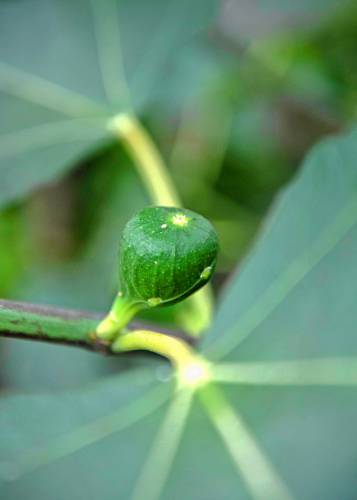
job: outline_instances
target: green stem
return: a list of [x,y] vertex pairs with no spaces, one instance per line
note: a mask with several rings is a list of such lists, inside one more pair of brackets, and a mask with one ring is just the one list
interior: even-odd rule
[[95,349],[94,343],[91,337],[91,332],[95,331],[98,321],[98,316],[74,311],[64,310],[16,302],[4,301],[3,299],[0,303],[0,335],[10,337],[40,340],[54,342],[71,344]]
[[120,335],[114,342],[111,347],[112,351],[116,353],[138,350],[147,350],[168,358],[177,369],[196,359],[196,355],[186,342],[180,339],[161,333],[148,330],[134,330],[134,331]]
[[[161,206],[171,206],[180,207],[182,204],[173,182],[168,173],[167,169],[158,149],[150,136],[134,115],[122,113],[114,117],[110,123],[110,128],[113,132],[123,143],[128,152],[133,159],[139,174],[147,188],[154,203]],[[210,325],[212,317],[213,307],[213,294],[210,286],[207,285],[186,300],[187,306],[178,319],[187,331],[189,331],[192,335],[197,336]]]
[[102,340],[111,341],[124,329],[135,315],[142,309],[146,308],[148,305],[144,302],[134,302],[123,296],[119,292],[114,302],[109,313],[101,322],[98,326],[96,332],[97,337]]
[[158,150],[150,136],[135,116],[123,113],[114,117],[110,123],[110,127],[113,131],[122,141],[129,154],[134,160],[137,170],[149,192],[152,201],[157,205],[181,207],[181,202],[177,193],[174,185],[168,173],[163,160]]
[[[55,308],[19,302],[0,300],[0,337],[9,337],[19,339],[35,340],[53,343],[59,343],[105,353],[112,353],[108,342],[97,338],[95,332],[102,315]],[[179,332],[174,332],[165,330],[161,335],[168,337],[174,336],[175,341],[178,341],[178,336],[182,335],[181,342],[185,345],[191,339],[185,337]],[[145,324],[136,323],[130,327],[134,328],[145,328]],[[138,347],[142,350],[146,347]]]
[[145,329],[139,329],[123,333],[111,345],[97,338],[95,331],[99,320],[97,315],[28,304],[0,300],[0,336],[60,343],[84,348],[99,352],[119,354],[125,352],[142,350],[152,352],[167,358],[175,368],[179,385],[195,387],[207,381],[210,377],[207,364],[190,346],[183,338],[176,337],[174,333],[168,332],[155,332]]
[[183,340],[160,333],[147,330],[137,330],[121,335],[115,340],[111,347],[114,353],[141,350],[151,351],[168,359],[174,367],[178,385],[179,388],[189,388],[193,390],[203,386],[211,381],[211,370],[208,362],[204,359]]

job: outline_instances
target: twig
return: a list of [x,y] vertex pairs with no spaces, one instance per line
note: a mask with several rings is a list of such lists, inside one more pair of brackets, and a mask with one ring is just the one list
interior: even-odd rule
[[[97,325],[104,315],[103,314],[64,309],[5,300],[0,300],[0,337],[16,338],[62,344],[77,347],[104,354],[113,354],[107,343],[96,338],[94,334]],[[185,340],[188,344],[192,344],[193,339],[185,334],[184,332],[159,328],[155,325],[155,331]],[[152,325],[141,322],[134,322],[129,325],[129,330],[146,329],[151,329]]]

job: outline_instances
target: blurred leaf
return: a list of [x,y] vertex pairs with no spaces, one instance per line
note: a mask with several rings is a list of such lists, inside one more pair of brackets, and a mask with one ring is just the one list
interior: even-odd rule
[[[349,357],[357,355],[355,288],[357,273],[355,262],[357,247],[357,129],[350,134],[324,143],[316,147],[306,160],[301,174],[279,198],[260,239],[224,294],[214,325],[205,342],[205,351],[214,359],[224,359],[231,362],[251,360],[270,361],[274,367],[274,360],[306,359],[338,357],[342,359],[341,368],[347,375]],[[255,388],[245,387],[240,390],[235,404],[250,424],[262,445],[293,489],[297,498],[352,498],[357,486],[352,467],[357,444],[353,425],[357,415],[357,389],[325,388]],[[339,376],[331,363],[330,375]],[[237,392],[231,390],[227,393],[231,399]],[[263,372],[260,383],[265,384]]]
[[[126,222],[140,206],[144,206],[148,202],[143,187],[139,184],[137,175],[122,155],[119,147],[114,146],[106,149],[94,159],[94,166],[96,170],[107,170],[106,182],[101,186],[102,203],[96,206],[97,210],[90,215],[92,229],[92,233],[80,252],[71,259],[57,265],[46,266],[42,259],[38,259],[17,291],[20,300],[29,300],[53,304],[60,304],[65,307],[87,309],[96,311],[105,309],[109,306],[118,283],[117,256],[121,232]],[[86,195],[90,203],[91,193],[89,188]]]
[[128,109],[128,86],[134,108],[140,112],[165,84],[165,66],[173,59],[180,46],[210,23],[215,10],[216,0],[181,1],[107,0],[100,2],[86,0],[70,1],[24,0],[0,3],[0,104],[2,111],[0,117],[0,206],[26,194],[39,185],[53,181],[79,161],[110,139],[107,123],[111,116]]
[[[355,470],[357,401],[356,380],[357,348],[355,299],[357,232],[357,135],[356,131],[318,146],[308,157],[301,174],[281,196],[257,245],[227,290],[214,324],[204,346],[204,351],[214,362],[212,369],[218,385],[199,390],[197,400],[188,389],[174,392],[166,410],[161,405],[173,386],[154,381],[167,379],[166,365],[162,364],[145,376],[136,370],[82,394],[55,396],[18,396],[3,399],[0,414],[1,454],[2,498],[15,500],[24,498],[50,500],[65,497],[82,499],[93,498],[175,499],[188,498],[202,499],[231,498],[329,500],[353,498],[357,487]],[[144,391],[144,380],[153,386],[135,402],[128,401],[137,394],[138,384]],[[95,418],[118,408],[118,412],[102,421]],[[37,470],[21,476],[22,468],[32,467]]]
[[[15,288],[17,300],[22,300],[93,311],[104,311],[109,308],[118,285],[117,254],[120,236],[123,226],[139,206],[145,206],[146,197],[142,187],[138,182],[136,173],[121,154],[119,146],[113,146],[105,150],[93,160],[94,165],[88,165],[89,170],[93,167],[95,172],[107,173],[106,179],[101,186],[101,203],[89,187],[86,194],[89,204],[95,204],[96,210],[89,215],[93,228],[91,236],[79,254],[63,263],[51,264],[46,265],[41,257],[28,264],[26,272],[21,281]],[[114,366],[99,357],[54,346],[34,344],[30,342],[17,342],[2,340],[5,362],[1,368],[1,375],[8,389],[27,390],[38,387],[56,389],[73,387],[111,371]],[[43,379],[44,369],[47,375]]]
[[345,9],[348,5],[352,4],[352,0],[301,0],[297,2],[293,0],[262,0],[259,2],[249,2],[249,0],[237,0],[233,2],[226,1],[221,23],[224,23],[226,31],[234,38],[239,39],[245,43],[254,40],[265,38],[272,34],[276,34],[296,32],[305,32],[314,28],[326,20],[333,17],[339,9]]
[[[352,272],[356,269],[348,258],[353,259],[353,233],[356,215],[355,205],[356,201],[357,171],[354,160],[357,150],[357,133],[355,129],[351,134],[325,142],[315,147],[304,163],[303,170],[286,190],[281,194],[273,212],[270,216],[258,243],[254,248],[224,296],[216,318],[216,327],[206,339],[207,345],[213,342],[226,353],[254,329],[260,327],[260,322],[278,306],[285,319],[281,324],[309,339],[309,347],[319,348],[319,339],[327,347],[328,331],[337,343],[342,341],[341,335],[335,337],[335,327],[342,320],[347,321],[350,317],[346,314],[341,319],[338,315],[342,309],[344,313],[353,313],[350,309],[353,299],[353,293],[348,294],[347,285],[353,286]],[[275,328],[275,344],[266,334],[259,340],[265,344],[262,352],[267,353],[266,349],[277,354],[276,349],[282,349],[282,330]],[[299,300],[299,307],[306,305],[304,299],[313,301],[308,311],[301,315],[294,300]],[[318,328],[312,337],[308,325],[312,328],[318,320],[323,322],[323,328]],[[337,285],[343,285],[344,295],[343,305],[332,299],[340,297],[341,293]],[[238,334],[235,326],[238,316],[245,322],[240,324]],[[232,335],[223,336],[218,332],[232,329]],[[331,301],[331,305],[326,309],[326,303]],[[249,322],[245,319],[249,310]],[[238,291],[241,297],[237,303]],[[260,333],[255,331],[254,339]],[[244,346],[240,345],[239,354]],[[346,337],[350,332],[351,322]],[[285,336],[286,341],[292,338]],[[249,344],[249,338],[244,345]]]
[[[115,498],[120,490],[126,499],[129,493],[128,486],[135,478],[134,474],[135,466],[140,466],[145,448],[149,445],[151,438],[146,432],[148,424],[153,429],[152,424],[157,425],[157,418],[152,422],[151,413],[159,408],[167,399],[169,388],[168,384],[158,384],[155,371],[148,367],[134,372],[113,376],[80,391],[32,396],[4,397],[1,402],[1,428],[7,428],[6,438],[2,439],[1,460],[12,454],[9,463],[1,462],[0,475],[9,479],[53,460],[67,455],[77,448],[93,443],[97,443],[78,452],[82,456],[80,469],[88,472],[88,482],[80,480],[75,471],[78,458],[74,454],[73,473],[68,475],[68,464],[67,460],[52,470],[54,474],[47,475],[38,490],[34,482],[27,493],[27,479],[0,488],[2,498],[35,498],[37,494],[57,498],[64,486],[70,496],[73,492],[76,498],[97,498],[104,494],[107,498]],[[113,445],[114,450],[118,447],[125,456],[125,462],[113,454]],[[25,445],[30,452],[25,455],[21,453]],[[106,478],[107,485],[103,491],[103,473]],[[146,417],[147,424],[142,428],[142,420]],[[94,474],[89,472],[93,467],[98,471]],[[128,428],[134,430],[135,434],[127,433]],[[126,469],[129,463],[131,467],[131,473]],[[17,414],[15,419],[10,415]],[[68,437],[63,440],[64,433]]]

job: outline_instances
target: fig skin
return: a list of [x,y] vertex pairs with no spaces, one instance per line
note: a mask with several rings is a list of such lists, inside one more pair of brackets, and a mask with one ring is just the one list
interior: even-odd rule
[[138,212],[125,226],[122,236],[119,261],[119,270],[122,295],[133,302],[145,302],[148,306],[169,305],[181,300],[200,288],[208,282],[214,271],[218,249],[218,237],[211,223],[202,216],[190,210],[171,207],[146,207]]

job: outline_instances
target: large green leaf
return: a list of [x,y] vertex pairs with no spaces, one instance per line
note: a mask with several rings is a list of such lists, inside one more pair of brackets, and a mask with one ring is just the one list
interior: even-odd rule
[[[303,500],[328,499],[354,499],[357,488],[355,469],[357,442],[355,427],[357,415],[357,341],[355,330],[357,319],[355,300],[357,233],[357,130],[345,136],[331,140],[314,149],[307,159],[301,174],[280,197],[255,248],[228,288],[203,349],[212,362],[212,371],[215,382],[193,393],[187,388],[174,392],[172,383],[159,381],[167,378],[167,365],[159,364],[142,373],[142,368],[123,374],[81,394],[11,396],[3,398],[0,408],[2,498],[6,500],[29,499],[95,498],[174,499],[185,498],[202,500],[224,498],[277,500],[294,498]],[[113,415],[104,420],[96,420],[103,414]],[[138,403],[127,400],[138,395]],[[162,401],[171,392],[172,397]]]
[[[122,373],[80,391],[64,394],[10,397],[2,399],[1,428],[6,427],[8,431],[5,438],[1,440],[1,458],[12,456],[9,461],[2,462],[2,475],[8,479],[15,478],[18,473],[27,473],[22,480],[1,488],[1,498],[34,498],[38,495],[50,498],[60,498],[64,494],[78,498],[97,498],[103,495],[115,498],[115,493],[121,492],[126,499],[137,468],[144,457],[137,452],[137,445],[148,447],[157,424],[157,416],[154,421],[149,416],[164,404],[168,396],[169,384],[158,383],[155,370],[148,367],[134,372]],[[35,485],[31,479],[28,485],[28,478],[32,476],[31,469],[43,465],[49,473]],[[73,471],[79,459],[83,473],[86,469],[89,477],[84,480]],[[72,450],[77,450],[82,458],[73,455],[72,466],[67,459]],[[47,462],[52,463],[54,459],[60,460],[56,465],[46,466]],[[93,467],[104,472],[96,477]],[[119,456],[112,452],[118,447],[122,451]],[[24,443],[30,452],[22,454]],[[103,479],[109,483],[103,491]],[[67,457],[63,462],[59,459],[63,455]],[[148,425],[152,430],[147,435]],[[21,465],[17,460],[21,457]],[[129,463],[131,471],[126,467]],[[141,424],[145,418],[145,425]]]
[[[354,263],[356,245],[357,199],[357,170],[355,160],[357,152],[357,130],[349,134],[316,146],[306,160],[303,168],[293,183],[280,195],[272,214],[268,219],[259,241],[246,260],[245,264],[237,270],[236,277],[225,293],[219,309],[214,327],[206,339],[206,349],[213,351],[216,357],[236,357],[242,355],[278,358],[282,355],[292,357],[311,354],[322,355],[357,353],[357,336],[353,335],[355,326],[353,312],[355,278],[357,269]],[[241,344],[254,329],[254,337]],[[267,335],[268,321],[272,333]],[[259,337],[259,351],[255,349]]]
[[[319,381],[328,385],[355,384],[357,365],[353,357],[357,355],[357,337],[356,332],[357,312],[355,304],[357,275],[356,257],[357,245],[357,129],[344,136],[318,145],[307,158],[299,176],[280,196],[257,244],[225,292],[213,327],[205,342],[204,351],[213,359],[233,363],[223,373],[223,378],[249,385],[238,389],[233,384],[227,393],[235,408],[241,412],[264,449],[288,483],[296,498],[353,498],[357,487],[356,477],[352,469],[357,444],[353,423],[357,416],[357,388],[318,387]],[[310,387],[293,387],[294,382],[302,384]]]
[[66,0],[24,0],[0,3],[0,205],[7,203],[39,185],[56,179],[83,157],[99,147],[104,140],[111,140],[107,128],[108,118],[129,108],[128,92],[135,110],[140,111],[165,88],[167,65],[172,65],[179,48],[212,22],[217,0],[176,1],[156,0],[148,2],[144,0],[80,0],[73,2]]

